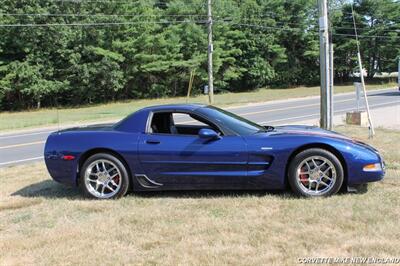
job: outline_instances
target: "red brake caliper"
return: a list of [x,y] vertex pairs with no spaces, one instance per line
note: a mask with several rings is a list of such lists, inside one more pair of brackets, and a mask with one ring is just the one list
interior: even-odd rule
[[116,184],[119,184],[119,179],[120,179],[119,175],[118,175],[113,178],[113,179]]
[[[300,174],[299,177],[300,181],[303,185],[307,185],[308,183],[307,177],[308,178],[307,174]],[[303,166],[301,169],[301,172],[305,172],[306,170],[305,166],[304,168]]]

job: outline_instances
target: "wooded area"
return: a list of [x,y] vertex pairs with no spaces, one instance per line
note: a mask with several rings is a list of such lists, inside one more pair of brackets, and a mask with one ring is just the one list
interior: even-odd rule
[[[0,110],[15,110],[51,106],[87,104],[127,99],[186,95],[190,72],[194,71],[193,93],[200,93],[207,80],[207,21],[205,0],[114,0],[3,0],[0,10]],[[214,74],[216,92],[251,90],[267,86],[276,87],[319,84],[319,52],[317,0],[213,0]],[[364,64],[370,79],[376,73],[397,71],[397,61],[400,54],[400,3],[393,0],[357,0],[354,5]],[[350,81],[357,66],[356,55],[356,44],[350,4],[345,0],[335,0],[330,2],[330,16],[335,56],[335,76],[337,82]]]

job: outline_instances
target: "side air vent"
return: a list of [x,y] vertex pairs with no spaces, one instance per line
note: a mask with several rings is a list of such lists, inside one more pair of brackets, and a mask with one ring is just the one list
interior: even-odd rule
[[163,184],[158,183],[148,178],[146,175],[142,174],[137,174],[139,175],[135,175],[140,185],[145,188],[156,188],[162,186]]

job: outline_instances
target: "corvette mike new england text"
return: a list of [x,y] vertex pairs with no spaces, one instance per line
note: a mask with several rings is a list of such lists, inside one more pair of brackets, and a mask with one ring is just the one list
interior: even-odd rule
[[377,264],[396,265],[400,265],[400,257],[393,258],[365,257],[300,257],[302,258],[298,258],[298,263],[301,264]]

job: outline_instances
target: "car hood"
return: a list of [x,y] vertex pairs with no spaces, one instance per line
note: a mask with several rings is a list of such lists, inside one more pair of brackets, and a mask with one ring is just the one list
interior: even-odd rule
[[272,135],[286,135],[290,134],[302,136],[309,136],[324,137],[333,138],[348,142],[354,145],[360,146],[374,152],[380,154],[375,148],[370,145],[366,143],[346,136],[336,132],[322,129],[318,127],[313,126],[293,125],[289,125],[287,126],[278,126],[274,128]]
[[341,139],[350,141],[354,141],[352,139],[348,137],[336,132],[323,129],[314,126],[294,125],[288,125],[284,126],[276,126],[273,134],[282,134],[299,135],[318,136],[323,137],[327,137]]

